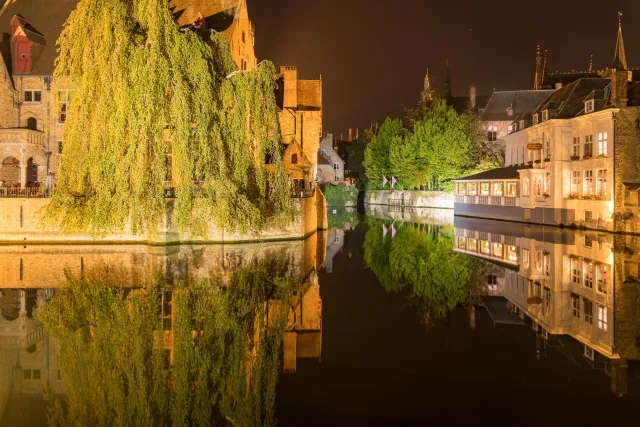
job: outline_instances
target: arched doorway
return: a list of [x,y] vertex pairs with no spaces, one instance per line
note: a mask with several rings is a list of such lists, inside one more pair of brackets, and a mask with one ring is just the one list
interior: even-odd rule
[[19,185],[20,183],[20,163],[18,159],[14,157],[10,156],[10,157],[5,158],[0,166],[0,185],[5,187]]
[[26,181],[27,185],[33,185],[38,183],[38,165],[34,160],[33,158],[29,158],[27,162],[27,177]]
[[34,117],[29,117],[27,121],[27,125],[28,129],[33,130],[37,130],[37,119]]

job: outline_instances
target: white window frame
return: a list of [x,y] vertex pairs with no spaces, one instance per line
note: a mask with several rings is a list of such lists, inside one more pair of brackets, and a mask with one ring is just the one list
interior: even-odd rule
[[585,114],[590,113],[594,111],[594,100],[587,100],[589,101],[585,101]]
[[[42,91],[40,90],[24,90],[23,93],[23,101],[26,103],[38,103],[42,101]],[[27,97],[26,93],[30,93],[31,100],[27,101],[26,99]],[[36,100],[36,93],[38,93],[40,99]]]
[[596,307],[596,311],[597,325],[598,329],[602,330],[606,332],[608,329],[608,311],[606,306],[599,304],[598,303]]
[[538,124],[539,120],[538,118],[539,118],[538,114],[536,112],[532,117],[533,121],[533,125],[534,125]]
[[608,155],[608,133],[606,132],[600,132],[598,134],[597,155],[607,157]]
[[548,110],[543,110],[542,113],[542,121],[544,121],[548,120]]

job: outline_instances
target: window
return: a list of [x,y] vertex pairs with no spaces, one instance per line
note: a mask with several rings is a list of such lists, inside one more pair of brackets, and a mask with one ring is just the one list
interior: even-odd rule
[[579,296],[575,295],[571,295],[572,301],[572,308],[573,316],[577,318],[580,318],[580,300]]
[[341,180],[339,176],[337,175],[334,176],[334,181],[336,181],[336,182]]
[[584,154],[583,158],[585,159],[589,159],[593,157],[593,135],[586,135],[585,137],[584,150]]
[[580,187],[581,181],[580,177],[581,173],[580,171],[572,171],[571,190],[571,192],[570,197],[575,198],[579,197],[580,191]]
[[590,113],[594,111],[594,100],[589,100],[585,102],[585,113]]
[[491,285],[497,285],[497,275],[488,275],[488,284]]
[[498,140],[497,133],[497,126],[488,126],[488,136],[487,138],[489,142],[495,142]]
[[550,181],[551,179],[551,175],[548,171],[545,176],[544,187],[544,194],[550,194],[551,190],[551,185]]
[[590,347],[585,345],[584,356],[588,359],[592,361],[594,360],[594,352],[593,348]]
[[507,184],[507,193],[505,193],[509,196],[517,196],[517,191],[518,183],[516,182],[510,182],[508,183]]
[[37,119],[34,117],[29,117],[27,121],[27,128],[31,130],[37,130]]
[[584,221],[587,222],[591,222],[593,220],[593,216],[592,211],[584,211]]
[[480,244],[480,251],[481,253],[486,255],[490,255],[491,251],[490,244],[490,242],[486,241],[481,241]]
[[334,236],[334,243],[340,243],[340,237],[341,236],[338,235]]
[[464,237],[458,237],[457,242],[458,240],[458,249],[466,249],[466,238]]
[[592,324],[593,322],[593,302],[585,298],[583,298],[584,310],[584,321],[587,323]]
[[32,90],[34,91],[24,91],[24,102],[40,102],[41,100],[41,91],[37,90]]
[[334,163],[333,165],[333,169],[336,170],[340,170],[340,165],[338,163]]
[[585,170],[583,174],[584,178],[583,183],[583,195],[586,196],[592,196],[593,194],[593,171],[591,170]]
[[548,277],[550,277],[551,276],[550,271],[551,267],[551,263],[550,256],[547,254],[545,254],[543,259],[544,263],[545,276]]
[[246,39],[245,33],[243,30],[241,35],[242,43],[245,43]]
[[28,380],[40,380],[41,376],[41,374],[40,369],[24,369],[23,372],[23,379]]
[[597,308],[597,325],[598,329],[600,329],[604,331],[608,331],[607,307],[602,305],[598,305]]
[[576,258],[572,258],[571,261],[571,270],[572,282],[578,284],[580,284],[580,278],[581,274],[579,260]]
[[518,261],[517,252],[517,247],[513,246],[508,246],[507,249],[507,258],[509,261],[516,262]]
[[493,251],[492,255],[497,258],[503,258],[503,251],[504,249],[503,244],[499,243],[493,243]]
[[530,183],[529,178],[525,178],[523,182],[522,195],[526,197],[530,196],[529,195],[529,189]]
[[599,133],[598,136],[598,151],[597,153],[599,157],[607,157],[608,155],[608,136],[607,132],[603,132],[605,133]]
[[541,251],[537,251],[535,252],[534,253],[534,268],[537,270],[542,270],[542,253]]
[[584,237],[584,246],[587,248],[592,248],[593,246],[593,241],[595,240],[592,235],[590,235],[586,234]]
[[607,177],[607,169],[598,169],[596,177],[596,195],[601,198],[605,198],[607,195],[606,189]]
[[468,194],[471,195],[477,195],[477,183],[469,183],[468,186]]
[[523,268],[528,269],[530,265],[530,252],[528,249],[524,249],[522,250]]
[[466,187],[465,183],[457,183],[458,189],[457,193],[460,194],[466,194]]
[[60,103],[59,122],[59,123],[63,123],[66,122],[67,115],[68,109],[68,104],[70,100],[70,92],[68,91],[59,91],[58,94]]
[[593,271],[594,269],[593,262],[590,262],[584,261],[583,265],[584,279],[584,287],[586,287],[590,289],[593,289]]
[[60,139],[58,142],[58,154],[61,155],[63,151],[63,143]]
[[597,286],[596,289],[598,293],[607,294],[607,266],[599,264],[596,267],[596,282]]
[[571,156],[572,161],[573,160],[578,160],[580,156],[580,137],[574,137],[573,140]]
[[291,164],[297,164],[298,162],[298,157],[296,153],[295,153],[291,155]]
[[482,182],[480,187],[481,195],[489,195],[490,193],[490,183],[486,182]]
[[467,242],[467,249],[468,251],[477,252],[477,239],[473,238],[469,238]]
[[521,130],[525,128],[525,124],[524,120],[522,120],[519,122],[518,129],[520,129]]
[[542,110],[542,121],[544,121],[548,120],[548,110],[544,110],[543,112]]
[[503,194],[503,182],[494,182],[493,185],[493,195],[500,196],[504,195]]
[[545,159],[551,159],[551,154],[550,141],[548,138],[545,142]]
[[539,124],[538,123],[538,117],[539,117],[537,113],[534,113],[532,117],[533,119],[533,125]]
[[544,307],[547,313],[549,313],[551,306],[551,291],[549,288],[545,287],[543,292],[544,303]]
[[542,193],[541,186],[542,188],[542,183],[540,178],[535,178],[534,181],[534,187],[533,192],[534,196],[541,196],[541,191]]

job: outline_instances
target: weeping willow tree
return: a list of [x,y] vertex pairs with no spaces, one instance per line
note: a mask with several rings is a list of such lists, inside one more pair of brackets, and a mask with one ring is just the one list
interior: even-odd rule
[[[288,201],[288,180],[279,148],[281,137],[275,102],[275,67],[266,61],[252,71],[238,71],[223,35],[193,27],[179,29],[165,0],[82,0],[67,21],[59,40],[59,53],[54,72],[54,90],[58,90],[57,111],[67,111],[63,137],[66,150],[60,164],[56,190],[45,212],[45,221],[71,231],[153,233],[163,221],[166,212],[171,211],[172,222],[182,231],[204,236],[212,223],[217,227],[244,232],[259,232],[267,223],[284,225],[291,216]],[[168,203],[164,199],[167,183],[175,189],[175,199]]]
[[[268,310],[268,301],[285,300],[300,281],[288,275],[286,263],[277,260],[257,262],[235,272],[227,286],[207,281],[178,287],[169,291],[157,280],[135,290],[123,288],[117,270],[90,272],[83,276],[69,276],[64,293],[56,296],[39,313],[39,318],[51,335],[57,339],[59,348],[58,358],[64,384],[64,396],[47,395],[50,425],[113,425],[121,426],[144,425],[274,425],[275,388],[281,363],[281,345],[288,312]],[[170,325],[158,313],[165,314],[170,295],[173,314]]]

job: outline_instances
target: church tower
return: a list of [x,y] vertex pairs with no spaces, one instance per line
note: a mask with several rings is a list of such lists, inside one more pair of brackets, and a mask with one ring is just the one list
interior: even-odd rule
[[619,12],[619,22],[617,39],[612,68],[619,71],[624,71],[628,70],[624,45],[621,20],[622,13]]
[[444,84],[445,98],[446,99],[450,100],[452,97],[452,89],[450,72],[448,58],[446,58],[446,75]]
[[423,90],[421,94],[420,100],[423,104],[427,105],[433,100],[435,96],[434,91],[431,84],[431,80],[429,74],[429,70],[427,69],[424,81],[424,86]]
[[[540,45],[538,45],[537,48],[536,63],[534,81],[533,90],[541,90],[544,78],[544,70],[542,62],[542,58],[540,52]],[[545,60],[545,66],[546,64],[546,58]]]

